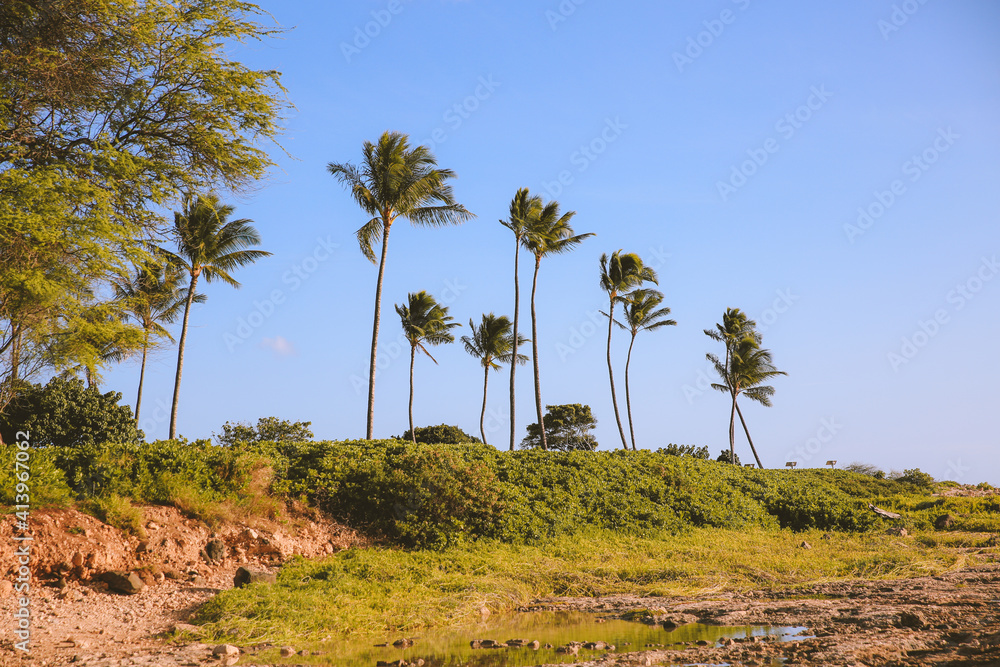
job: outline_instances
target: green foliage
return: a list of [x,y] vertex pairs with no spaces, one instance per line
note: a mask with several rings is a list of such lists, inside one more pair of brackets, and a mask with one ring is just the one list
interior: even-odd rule
[[933,487],[934,481],[933,477],[929,474],[922,471],[918,468],[905,470],[902,476],[897,480],[904,483],[912,484],[922,489],[929,489]]
[[[466,433],[458,426],[442,424],[436,426],[418,427],[414,428],[416,442],[424,444],[450,444],[479,443],[479,439]],[[395,439],[411,441],[411,432],[407,430]]]
[[707,460],[711,457],[707,446],[697,447],[693,445],[678,445],[670,443],[666,448],[657,449],[659,453],[676,456],[688,456],[699,459]]
[[310,428],[311,422],[293,422],[272,417],[263,417],[258,419],[256,427],[246,422],[231,423],[227,421],[223,426],[221,434],[212,433],[221,446],[231,446],[239,442],[251,443],[260,442],[300,442],[311,441],[314,435]]
[[117,392],[100,393],[97,389],[87,388],[80,380],[55,377],[45,385],[34,385],[20,394],[0,418],[0,434],[5,442],[11,442],[16,431],[28,431],[32,447],[56,446],[74,448],[86,448],[102,442],[140,442],[144,434],[137,429],[129,407],[117,405],[123,396]]
[[731,464],[734,462],[734,456],[735,458],[735,466],[741,466],[739,455],[734,453],[729,450],[723,449],[720,454],[716,459],[716,461]]
[[[592,413],[590,406],[578,404],[568,404],[566,405],[546,405],[547,411],[543,418],[548,448],[557,451],[591,451],[599,447],[596,439],[591,432],[596,426],[597,422]],[[527,425],[528,434],[520,444],[521,449],[542,448],[541,432],[537,423]]]
[[[27,485],[29,490],[28,494],[32,508],[53,507],[64,507],[72,501],[72,492],[67,483],[63,472],[56,464],[54,452],[51,448],[32,448],[27,451],[28,460],[24,461],[24,454],[20,457],[30,475]],[[11,510],[15,504],[23,504],[23,500],[18,500],[18,473],[23,471],[16,468],[17,453],[20,451],[15,441],[11,440],[0,445],[0,504]]]
[[101,520],[108,524],[144,539],[147,535],[143,526],[144,516],[142,509],[133,505],[128,499],[114,494],[106,496],[94,498],[85,503],[83,507],[88,510]]

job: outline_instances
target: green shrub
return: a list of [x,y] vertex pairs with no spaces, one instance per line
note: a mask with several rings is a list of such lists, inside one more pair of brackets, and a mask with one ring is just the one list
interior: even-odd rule
[[118,392],[101,393],[95,389],[85,387],[81,380],[54,377],[45,385],[34,385],[19,394],[0,416],[0,434],[5,442],[12,442],[17,431],[30,432],[30,442],[33,447],[59,446],[64,447],[83,447],[105,442],[141,442],[144,437],[142,432],[137,430],[130,406],[117,405],[123,396]]
[[[31,448],[27,452],[27,461],[23,461],[25,455],[18,456],[19,449],[15,441],[0,444],[0,502],[10,511],[14,511],[14,504],[28,504],[33,509],[45,507],[64,507],[72,501],[72,492],[66,481],[64,473],[57,465],[52,450]],[[30,476],[24,483],[27,487],[27,494],[18,492],[19,474],[26,471]],[[16,468],[16,462],[20,458],[28,470]],[[28,503],[23,502],[23,498],[18,499],[19,495],[28,495]]]
[[83,508],[89,511],[102,521],[110,525],[142,538],[147,537],[143,524],[144,514],[141,508],[134,506],[128,499],[114,494],[106,496],[93,498],[84,504]]
[[[414,428],[416,442],[423,444],[449,444],[480,443],[480,439],[466,433],[457,426],[441,424],[437,426],[418,427]],[[412,442],[411,431],[407,430],[395,439]]]

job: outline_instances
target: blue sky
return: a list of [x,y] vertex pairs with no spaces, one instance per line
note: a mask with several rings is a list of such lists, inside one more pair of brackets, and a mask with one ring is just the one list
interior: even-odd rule
[[[207,286],[208,302],[192,312],[178,429],[186,438],[210,437],[224,422],[269,416],[312,421],[317,438],[364,437],[367,369],[376,269],[361,256],[353,234],[366,218],[325,168],[328,162],[358,162],[363,142],[393,129],[433,148],[441,166],[456,170],[455,195],[478,218],[460,227],[422,230],[402,221],[392,229],[383,301],[382,362],[376,385],[375,436],[400,435],[407,427],[408,357],[392,305],[423,289],[448,304],[464,335],[482,313],[513,314],[513,236],[498,223],[519,186],[576,211],[575,230],[597,234],[573,253],[543,260],[537,301],[543,403],[588,403],[595,413],[602,450],[619,446],[605,364],[606,326],[595,312],[608,306],[598,284],[598,257],[623,247],[655,267],[677,326],[638,336],[630,375],[639,447],[656,448],[670,443],[708,445],[715,456],[728,442],[728,399],[709,389],[705,353],[720,351],[703,333],[735,306],[757,320],[779,369],[773,408],[746,403],[744,413],[765,465],[870,462],[887,470],[919,467],[937,478],[1000,484],[996,415],[1000,313],[1000,162],[1000,5],[986,1],[767,3],[751,0],[680,3],[655,2],[424,0],[336,3],[262,2],[286,32],[280,40],[233,50],[232,55],[255,67],[279,70],[293,105],[276,168],[256,192],[234,199],[237,216],[252,218],[274,256],[238,273],[243,287]],[[440,365],[417,358],[414,415],[418,425],[449,423],[477,434],[483,373],[457,343],[434,351]],[[148,437],[165,437],[176,351],[156,355],[147,372],[142,421]],[[491,444],[507,443],[507,371],[490,376]],[[530,365],[518,373],[518,439],[534,416]],[[104,384],[134,402],[137,362],[107,372]],[[616,330],[613,349],[621,409],[627,336]],[[745,461],[753,459],[741,433],[736,448]],[[529,286],[531,264],[522,256],[522,287]]]

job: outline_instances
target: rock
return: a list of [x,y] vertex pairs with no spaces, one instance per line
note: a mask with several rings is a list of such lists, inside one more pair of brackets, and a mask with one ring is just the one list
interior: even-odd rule
[[150,551],[150,544],[149,540],[141,540],[136,547],[136,552],[137,554],[146,552]]
[[296,654],[296,649],[289,646],[285,646],[280,649],[280,653],[282,657],[288,657],[292,656]]
[[180,580],[184,578],[181,573],[173,569],[168,569],[163,572],[165,578],[173,580]]
[[545,649],[552,649],[553,647],[554,646],[550,643],[547,643],[543,645],[544,650]]
[[145,586],[140,578],[134,573],[127,573],[120,571],[109,571],[100,575],[99,579],[107,584],[109,589],[117,593],[130,595],[139,593]]
[[812,548],[812,546],[806,541],[802,541],[798,548],[800,548],[808,550]]
[[531,641],[526,639],[511,639],[506,642],[507,646],[515,648],[519,648],[524,647],[531,643]]
[[899,621],[900,626],[918,629],[925,627],[926,621],[922,615],[918,612],[901,612]]
[[529,648],[533,650],[538,650],[541,646],[539,641],[535,640],[526,645],[526,648]]
[[8,595],[13,592],[14,588],[12,583],[5,579],[0,581],[0,597],[4,597]]
[[78,568],[83,566],[85,561],[83,554],[79,552],[75,552],[71,559],[71,563],[74,568]]
[[204,550],[210,562],[221,562],[225,560],[227,553],[227,549],[225,543],[219,539],[212,539],[205,545]]
[[205,586],[206,582],[205,578],[199,575],[194,575],[189,580],[193,585],[200,586]]
[[829,533],[824,533],[821,538],[821,539],[825,540],[829,540],[832,539],[832,535]]
[[241,588],[250,584],[276,584],[276,574],[260,570],[252,570],[242,566],[237,569],[234,578],[234,587]]
[[950,514],[943,514],[945,515],[938,516],[935,520],[935,528],[939,530],[946,530],[952,528],[955,522],[955,518]]
[[213,655],[219,659],[222,665],[234,665],[239,661],[240,655],[240,651],[238,647],[228,644],[220,644],[212,650]]
[[414,644],[414,640],[411,638],[402,638],[393,642],[393,646],[397,648],[406,648],[410,647]]
[[487,639],[477,639],[470,642],[471,648],[493,649],[494,648],[505,648],[506,644],[500,642],[495,640]]
[[147,523],[146,528],[149,530],[157,530],[161,527],[156,523],[152,521],[151,521]]
[[557,647],[556,650],[557,653],[564,654],[577,655],[579,651],[579,646],[570,644],[572,645],[565,645]]
[[908,535],[908,531],[902,527],[892,527],[886,530],[887,535],[895,536],[904,537]]
[[606,642],[600,641],[596,642],[588,642],[583,644],[583,648],[591,650],[605,650],[607,646]]

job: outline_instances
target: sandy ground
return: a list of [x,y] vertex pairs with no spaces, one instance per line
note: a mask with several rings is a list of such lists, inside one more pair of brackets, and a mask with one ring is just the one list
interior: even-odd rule
[[[33,552],[30,600],[31,624],[30,653],[15,649],[15,627],[19,596],[9,583],[0,583],[0,665],[193,666],[226,663],[211,653],[214,647],[195,643],[167,643],[161,634],[190,619],[195,610],[219,591],[232,587],[235,569],[243,564],[259,570],[273,569],[291,555],[321,556],[364,541],[347,529],[302,517],[283,523],[229,527],[216,533],[168,508],[146,508],[146,538],[125,535],[80,512],[65,510],[32,516],[35,540],[49,547]],[[678,625],[691,621],[730,626],[757,625],[806,626],[812,635],[790,641],[730,641],[722,646],[687,645],[628,653],[610,653],[580,665],[772,665],[779,659],[788,665],[987,665],[1000,666],[1000,555],[995,548],[983,550],[988,563],[938,576],[891,581],[832,582],[787,592],[766,591],[666,599],[624,597],[542,599],[528,609],[589,609],[609,618],[636,609],[651,609],[649,622]],[[148,583],[137,595],[117,595],[95,577],[106,569],[141,570]],[[12,517],[0,522],[1,562],[6,582],[17,582]],[[199,552],[213,538],[226,544],[226,558],[211,564]],[[246,653],[239,664],[255,664],[252,647],[242,647]]]

